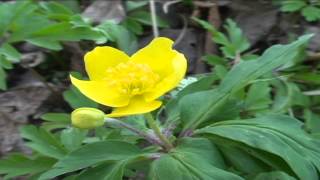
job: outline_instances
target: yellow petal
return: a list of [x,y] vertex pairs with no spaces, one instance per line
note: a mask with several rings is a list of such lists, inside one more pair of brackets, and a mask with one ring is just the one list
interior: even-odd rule
[[91,51],[87,53],[86,54],[84,58],[85,60],[86,73],[87,72],[90,79],[91,80],[100,80],[104,78],[106,73],[106,69],[110,67],[113,67],[121,63],[128,62],[129,58],[125,53],[114,48],[107,46],[100,46],[102,47],[97,47],[95,48]]
[[150,68],[162,78],[163,78],[169,74],[173,71],[172,66],[172,61],[179,53],[176,51],[172,49],[173,41],[167,38],[161,37],[157,38],[155,38],[152,42],[145,47],[141,49],[130,57],[130,60],[137,63],[146,64],[150,66]]
[[121,94],[114,89],[114,88],[104,81],[87,81],[79,80],[75,78],[72,76],[70,76],[72,84],[78,88],[82,94],[83,94],[94,101],[101,104],[108,106],[114,107],[118,107],[127,106],[129,102],[129,97],[125,95]]
[[136,97],[132,98],[128,106],[115,108],[112,112],[111,114],[108,114],[105,116],[110,117],[119,117],[137,114],[142,114],[153,111],[154,110],[160,107],[162,103],[161,101],[156,101],[146,102],[143,97],[139,96],[140,97]]
[[172,65],[173,71],[159,82],[153,90],[149,92],[144,94],[146,101],[151,101],[155,99],[156,99],[172,89],[175,88],[184,77],[187,69],[187,62],[184,56],[185,55],[178,53],[172,60]]

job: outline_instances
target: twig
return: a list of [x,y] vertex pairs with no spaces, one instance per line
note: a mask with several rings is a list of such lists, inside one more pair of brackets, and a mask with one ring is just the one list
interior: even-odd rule
[[152,26],[154,38],[158,37],[159,35],[158,27],[157,23],[156,14],[155,4],[154,0],[149,0],[150,9],[152,21]]

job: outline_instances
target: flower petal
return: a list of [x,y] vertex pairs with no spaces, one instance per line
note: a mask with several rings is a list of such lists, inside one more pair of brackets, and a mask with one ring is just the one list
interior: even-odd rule
[[86,72],[87,72],[90,79],[91,80],[101,80],[105,77],[106,69],[110,67],[113,67],[121,63],[128,62],[129,58],[124,52],[120,51],[117,49],[107,46],[101,46],[95,48],[91,51],[85,54],[84,58],[85,62]]
[[112,87],[107,83],[104,81],[87,81],[79,80],[70,75],[71,80],[72,84],[78,88],[82,94],[83,94],[94,101],[101,104],[108,106],[115,107],[119,107],[126,106],[130,103],[129,102],[130,97],[120,94]]
[[168,75],[159,82],[154,89],[154,90],[144,94],[146,101],[151,101],[155,99],[156,99],[172,89],[175,88],[184,77],[187,69],[187,62],[184,56],[184,55],[179,53],[174,57],[172,61],[172,65],[171,65],[173,69],[172,73]]
[[155,73],[159,74],[162,79],[173,71],[172,66],[172,60],[177,56],[178,52],[172,49],[173,41],[167,38],[161,37],[158,38],[155,38],[152,42],[145,47],[141,49],[134,54],[130,57],[130,60],[136,63],[146,64],[150,66],[150,67]]
[[128,106],[115,108],[112,112],[113,113],[109,114],[105,115],[108,117],[119,117],[137,114],[142,114],[153,111],[154,110],[160,107],[162,103],[161,101],[156,101],[146,102],[143,97],[139,96],[140,97],[135,97],[132,99],[131,100]]

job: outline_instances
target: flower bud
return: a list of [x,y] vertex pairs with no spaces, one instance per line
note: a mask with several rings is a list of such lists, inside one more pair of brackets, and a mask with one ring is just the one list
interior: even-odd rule
[[105,113],[97,109],[93,108],[78,108],[71,113],[71,117],[72,125],[78,128],[85,129],[90,129],[102,126],[104,123]]

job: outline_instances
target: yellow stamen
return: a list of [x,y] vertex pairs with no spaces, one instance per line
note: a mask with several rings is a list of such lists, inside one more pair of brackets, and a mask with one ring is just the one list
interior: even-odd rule
[[148,65],[135,63],[128,61],[130,62],[124,63],[122,63],[114,67],[108,68],[106,71],[106,79],[108,79],[107,83],[115,87],[119,90],[120,93],[133,96],[135,95],[139,95],[149,91],[156,85],[159,80],[160,79],[158,74],[154,73],[152,70]]

